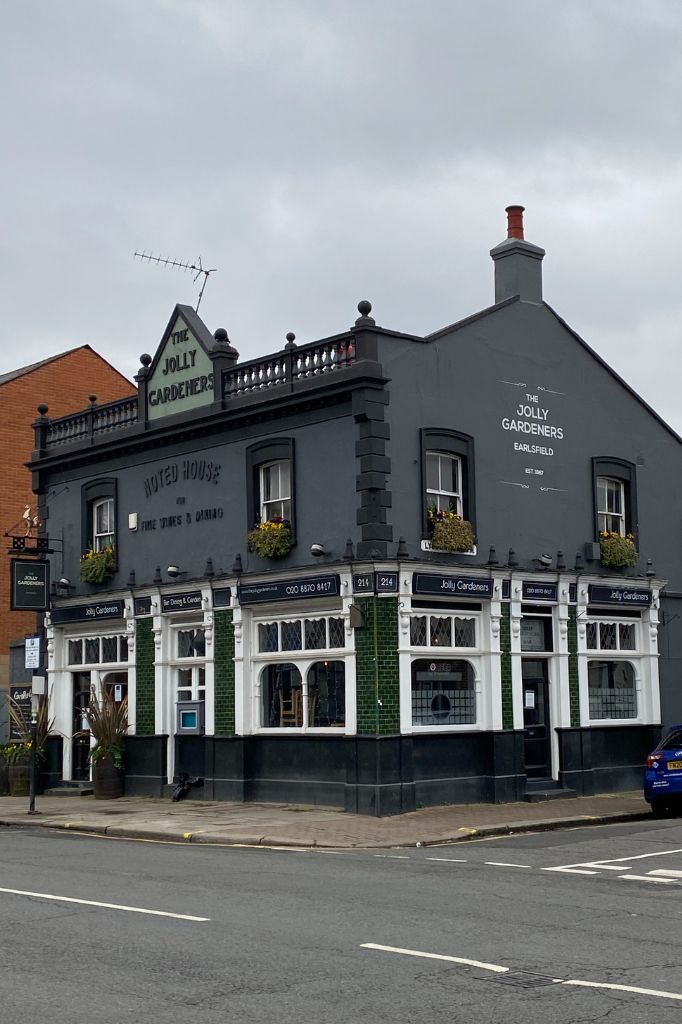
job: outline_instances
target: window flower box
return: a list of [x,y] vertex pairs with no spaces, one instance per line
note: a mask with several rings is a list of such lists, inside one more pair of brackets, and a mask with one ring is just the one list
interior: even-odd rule
[[639,556],[634,541],[634,537],[631,533],[623,536],[619,533],[612,531],[600,531],[599,540],[602,566],[614,568],[624,568],[636,566]]
[[89,549],[81,556],[80,567],[80,577],[81,581],[94,584],[107,582],[113,574],[115,567],[115,555],[112,547],[105,547],[100,550]]
[[248,549],[262,558],[270,558],[274,559],[286,557],[293,545],[293,535],[289,521],[280,517],[275,517],[256,525],[247,535]]
[[430,506],[428,513],[428,518],[431,529],[431,550],[435,550],[464,553],[470,552],[474,549],[476,539],[470,522],[451,510],[439,511]]

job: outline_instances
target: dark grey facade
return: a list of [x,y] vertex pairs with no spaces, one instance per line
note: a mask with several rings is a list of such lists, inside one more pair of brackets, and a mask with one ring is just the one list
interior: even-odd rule
[[[55,592],[48,630],[54,713],[64,741],[63,777],[86,769],[72,749],[74,687],[125,685],[131,704],[126,780],[130,791],[160,793],[181,770],[203,778],[206,797],[328,803],[370,813],[395,813],[421,804],[519,799],[531,781],[586,792],[638,785],[644,758],[664,725],[682,720],[680,600],[682,596],[678,437],[542,299],[542,250],[525,242],[513,216],[510,237],[493,251],[496,305],[423,338],[379,327],[365,301],[352,328],[312,344],[296,345],[292,335],[280,353],[242,364],[223,330],[211,335],[191,308],[177,306],[154,358],[142,357],[138,397],[52,422],[45,411],[37,419],[33,479],[55,552],[51,579],[70,581]],[[248,548],[247,534],[280,509],[290,524],[291,550],[281,558],[262,558]],[[470,522],[476,541],[469,551],[447,551],[434,543],[433,502]],[[637,549],[634,566],[604,565],[599,529],[606,523]],[[104,583],[80,582],[81,556],[100,541],[113,548],[113,564]]]

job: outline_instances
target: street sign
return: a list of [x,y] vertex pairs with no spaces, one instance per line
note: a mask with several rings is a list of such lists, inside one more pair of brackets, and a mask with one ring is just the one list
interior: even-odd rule
[[30,636],[25,638],[25,669],[35,669],[40,668],[41,640],[39,636]]

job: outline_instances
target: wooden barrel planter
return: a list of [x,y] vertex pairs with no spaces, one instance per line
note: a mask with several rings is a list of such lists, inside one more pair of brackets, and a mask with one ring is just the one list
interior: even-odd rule
[[30,785],[30,764],[18,762],[9,765],[8,770],[9,790],[10,796],[28,796]]
[[92,768],[93,778],[93,786],[95,799],[113,799],[122,797],[124,790],[124,771],[116,767],[112,758],[105,758],[93,764]]

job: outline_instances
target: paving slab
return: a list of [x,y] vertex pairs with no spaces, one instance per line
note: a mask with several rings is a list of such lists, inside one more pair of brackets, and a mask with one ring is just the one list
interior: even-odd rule
[[28,814],[28,798],[0,797],[0,825],[51,828],[123,838],[198,844],[276,846],[327,849],[369,849],[462,842],[477,837],[642,819],[652,814],[640,791],[526,803],[451,805],[421,809],[395,817],[381,818],[350,814],[336,809],[295,805],[238,803],[186,800],[176,803],[163,799],[127,797],[106,802],[89,797],[37,796],[35,814]]

